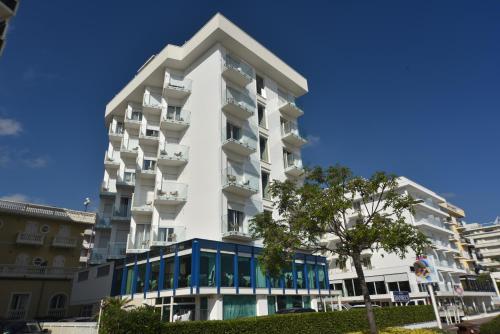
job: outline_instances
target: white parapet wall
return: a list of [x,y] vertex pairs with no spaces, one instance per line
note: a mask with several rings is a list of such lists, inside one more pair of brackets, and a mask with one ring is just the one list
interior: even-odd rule
[[41,324],[42,328],[50,330],[52,334],[97,334],[97,322],[46,322]]

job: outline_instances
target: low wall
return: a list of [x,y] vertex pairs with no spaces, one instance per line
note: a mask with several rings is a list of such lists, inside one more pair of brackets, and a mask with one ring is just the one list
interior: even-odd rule
[[45,322],[41,324],[42,328],[51,330],[51,334],[97,334],[97,322]]

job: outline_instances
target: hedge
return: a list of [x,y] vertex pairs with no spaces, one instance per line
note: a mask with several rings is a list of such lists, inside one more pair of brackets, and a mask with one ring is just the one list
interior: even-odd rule
[[497,316],[492,320],[480,326],[480,333],[483,334],[498,334],[500,330],[500,316]]
[[[320,313],[287,314],[219,321],[205,321],[174,323],[165,323],[161,334],[253,334],[257,333],[276,334],[294,334],[329,333],[336,334],[368,330],[368,324],[366,318],[366,309],[353,309],[348,311]],[[375,308],[376,321],[379,328],[395,327],[413,323],[426,322],[435,320],[432,306],[428,305],[420,306]]]

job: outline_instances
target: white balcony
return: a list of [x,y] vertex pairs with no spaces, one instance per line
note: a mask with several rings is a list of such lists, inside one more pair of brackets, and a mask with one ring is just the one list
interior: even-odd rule
[[157,145],[159,142],[159,130],[151,131],[145,130],[147,131],[141,131],[139,135],[139,143],[142,145]]
[[293,118],[297,118],[303,115],[304,114],[303,110],[298,107],[294,102],[283,100],[280,99],[280,103],[282,103],[279,108],[279,109],[282,113],[287,115]]
[[155,202],[156,205],[176,205],[184,203],[187,201],[187,191],[188,187],[187,184],[175,182],[163,182],[157,191]]
[[228,114],[237,118],[245,120],[254,115],[255,111],[255,104],[254,99],[248,95],[231,88],[227,86],[223,99],[223,103],[222,110]]
[[20,244],[31,245],[43,245],[45,235],[41,233],[33,232],[19,232],[17,236],[16,243]]
[[303,175],[305,172],[304,167],[303,169],[302,161],[298,159],[289,159],[289,161],[285,161],[285,165],[284,167],[285,173],[289,176],[295,177],[299,177]]
[[307,143],[307,140],[302,137],[300,135],[297,123],[289,121],[281,124],[282,128],[281,127],[282,136],[282,140],[287,143],[294,146],[299,147],[300,147]]
[[146,87],[143,97],[142,111],[146,114],[155,114],[160,115],[164,106],[164,100],[162,95],[162,91],[160,88],[150,87]]
[[253,128],[248,129],[238,128],[234,126],[227,126],[223,128],[222,135],[222,148],[226,151],[232,152],[243,156],[247,156],[251,154],[256,152],[257,140],[256,134],[257,130]]
[[420,227],[437,232],[448,233],[446,234],[454,235],[454,232],[449,229],[446,225],[439,220],[438,219],[424,218],[415,221],[415,226]]
[[53,247],[64,248],[75,248],[77,245],[78,239],[69,237],[59,236],[56,235],[53,239],[52,244]]
[[130,234],[128,234],[127,243],[127,247],[126,252],[129,253],[142,253],[149,250],[150,246],[150,241],[149,239],[141,240],[134,240],[133,236]]
[[140,111],[139,112],[136,108],[134,111],[133,107],[131,110],[127,110],[124,123],[126,129],[138,129],[141,127],[143,118],[142,115],[142,110]]
[[189,154],[189,147],[187,146],[176,144],[165,144],[163,148],[161,148],[158,157],[158,165],[163,166],[180,166],[184,165],[188,162]]
[[115,142],[121,142],[121,139],[122,141],[124,130],[123,132],[123,127],[119,126],[116,124],[111,124],[110,128],[109,129],[109,137],[110,141]]
[[114,197],[116,194],[116,183],[113,181],[107,180],[109,181],[103,181],[101,185],[100,191],[100,195],[104,197]]
[[189,127],[190,121],[190,112],[184,108],[180,109],[172,107],[168,107],[166,115],[161,120],[160,128],[163,129],[175,131],[180,131],[185,129]]
[[120,160],[118,156],[118,154],[111,153],[108,151],[105,152],[104,163],[105,167],[111,169],[116,169],[120,167]]
[[191,92],[192,87],[192,83],[191,79],[179,77],[168,73],[166,73],[165,78],[165,82],[163,90],[163,93],[166,97],[176,99],[182,99],[188,96]]
[[185,234],[186,228],[182,226],[174,226],[170,227],[166,227],[165,230],[172,230],[172,233],[164,233],[162,234],[155,231],[153,234],[153,237],[151,241],[151,246],[161,247],[168,246],[174,243],[180,242],[185,240]]
[[244,87],[253,81],[254,76],[254,72],[251,66],[229,55],[226,55],[223,60],[222,67],[222,73],[223,77],[240,86],[240,87]]
[[244,196],[248,197],[255,194],[259,192],[259,181],[258,177],[237,170],[229,167],[223,170],[222,177],[222,189],[227,192],[235,194],[240,196]]
[[131,218],[130,213],[131,212],[130,208],[125,209],[121,210],[120,209],[116,210],[114,210],[111,219],[112,221],[121,222],[126,222],[130,221]]
[[77,268],[60,267],[40,266],[26,266],[14,264],[0,264],[0,277],[25,277],[56,278],[72,278],[73,274],[79,269]]
[[126,255],[126,251],[127,243],[125,242],[110,242],[108,248],[108,253],[107,258],[110,259],[118,259],[122,258]]
[[144,159],[143,164],[141,169],[136,170],[136,175],[137,175],[144,178],[155,178],[156,174],[156,161],[154,160],[145,160]]
[[118,178],[116,182],[117,187],[134,187],[135,185],[135,173],[131,173],[123,176],[122,175],[118,176]]
[[251,236],[248,229],[248,222],[249,220],[245,218],[241,221],[237,221],[234,216],[224,215],[222,218],[222,238],[224,239],[240,241],[248,241],[253,240]]
[[152,214],[153,210],[152,201],[151,203],[147,202],[149,203],[132,205],[131,210],[132,213],[135,214],[149,215]]

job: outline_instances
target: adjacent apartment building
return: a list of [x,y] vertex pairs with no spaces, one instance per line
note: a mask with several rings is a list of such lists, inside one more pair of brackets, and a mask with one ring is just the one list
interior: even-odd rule
[[190,310],[192,319],[225,319],[240,316],[239,311],[262,316],[287,305],[316,305],[317,296],[328,292],[325,258],[304,253],[298,254],[286,281],[271,279],[259,270],[257,259],[259,242],[252,239],[249,229],[250,219],[257,213],[273,209],[267,190],[270,179],[300,181],[302,173],[301,148],[306,142],[299,131],[298,119],[304,112],[296,105],[296,99],[307,92],[307,80],[284,62],[224,17],[218,13],[183,46],[169,45],[143,65],[135,76],[106,106],[105,120],[109,133],[109,144],[104,156],[104,176],[100,193],[101,198],[95,237],[90,263],[97,264],[126,257],[115,270],[114,293],[124,295],[162,307],[168,320],[178,309],[177,297],[181,296],[183,310]]
[[19,1],[15,0],[0,0],[0,55],[1,55],[5,46],[7,32],[10,19],[15,15],[17,10]]
[[[483,312],[494,307],[494,298],[496,293],[492,284],[475,284],[475,255],[469,248],[470,240],[461,236],[458,232],[465,214],[463,210],[447,202],[443,197],[415,182],[402,176],[399,180],[399,188],[402,193],[408,194],[418,201],[414,208],[415,212],[406,214],[406,222],[416,227],[429,237],[432,244],[425,254],[435,269],[435,281],[434,288],[440,304],[444,305],[455,302],[461,298],[470,313],[477,312]],[[381,305],[389,305],[391,301],[391,291],[407,291],[414,303],[426,303],[428,295],[426,287],[417,283],[413,266],[416,259],[416,254],[410,251],[404,260],[395,255],[382,252],[374,253],[367,251],[363,256],[363,265],[371,296],[374,301]],[[331,256],[329,262],[332,288],[342,294],[342,302],[349,303],[363,303],[361,292],[355,271],[349,260],[345,263],[340,262],[336,256]],[[331,238],[329,242],[336,242],[335,238]],[[457,292],[463,289],[463,293]]]
[[81,267],[80,256],[84,231],[92,228],[95,221],[95,214],[47,206],[0,200],[0,317],[10,319],[60,318],[70,315],[69,300],[71,289],[71,281],[75,272]]

